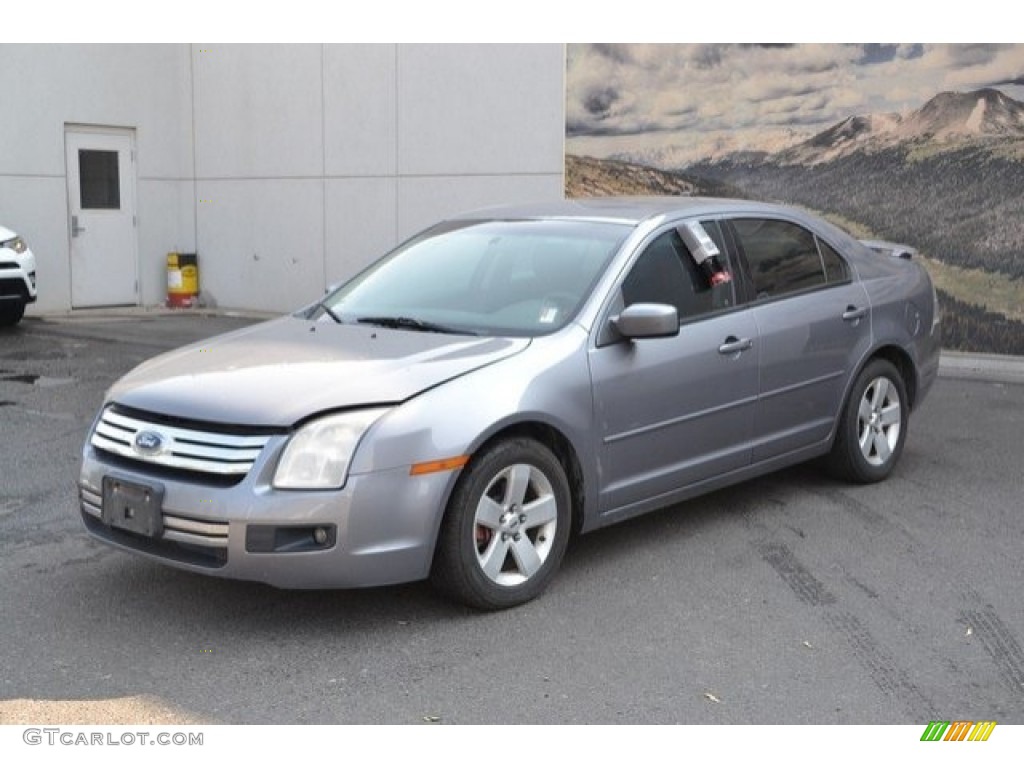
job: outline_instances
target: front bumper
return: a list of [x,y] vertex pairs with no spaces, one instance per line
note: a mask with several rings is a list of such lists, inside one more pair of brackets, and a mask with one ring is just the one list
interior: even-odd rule
[[26,304],[35,302],[37,298],[36,275],[36,259],[29,248],[19,254],[8,248],[0,248],[0,301],[18,301]]
[[[440,520],[453,474],[446,472],[412,477],[406,468],[350,476],[344,489],[336,491],[280,491],[269,485],[285,437],[274,437],[250,472],[238,484],[227,487],[205,484],[114,457],[86,445],[79,483],[80,508],[84,525],[93,538],[184,570],[299,589],[368,587],[415,581],[428,576]],[[108,477],[162,491],[159,532],[151,536],[106,524],[102,513],[104,478]],[[312,533],[319,528],[329,534],[318,544]]]

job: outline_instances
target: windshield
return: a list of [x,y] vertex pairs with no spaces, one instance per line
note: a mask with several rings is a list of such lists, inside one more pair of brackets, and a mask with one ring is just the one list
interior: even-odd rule
[[312,312],[345,323],[364,323],[408,330],[502,336],[536,336],[550,333],[566,325],[578,312],[604,269],[630,230],[622,224],[549,220],[468,221],[443,223],[409,241],[324,298]]

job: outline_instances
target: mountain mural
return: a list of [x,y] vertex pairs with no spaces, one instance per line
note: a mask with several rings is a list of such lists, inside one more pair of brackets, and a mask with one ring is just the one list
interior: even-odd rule
[[[918,108],[899,113],[853,115],[811,135],[797,136],[790,145],[765,151],[750,147],[668,167],[660,163],[682,155],[668,147],[651,145],[618,153],[609,160],[665,173],[670,180],[683,179],[701,194],[721,194],[798,204],[828,216],[860,235],[910,243],[921,251],[945,300],[944,345],[948,348],[1019,355],[1024,353],[1024,104],[992,87],[970,91],[939,93]],[[570,188],[567,172],[567,194],[588,194],[585,187]],[[662,194],[660,180],[648,192]],[[619,189],[610,183],[601,195]]]
[[859,152],[870,154],[896,149],[941,153],[969,147],[986,147],[997,153],[1024,149],[1024,105],[992,87],[973,92],[961,93],[946,92],[938,94],[920,108],[906,115],[896,113],[850,117],[800,143],[765,158],[778,163],[819,164]]
[[1024,105],[991,88],[967,93],[941,93],[906,115],[853,116],[799,143],[774,153],[756,154],[745,152],[676,169],[690,176],[737,187],[749,196],[795,203],[857,221],[885,238],[912,243],[934,259],[959,266],[998,272],[1013,280],[1024,278]]
[[648,195],[734,197],[742,196],[742,191],[728,184],[690,176],[684,173],[664,171],[648,166],[625,162],[567,155],[565,159],[565,187],[567,197],[585,197],[618,195],[641,196]]

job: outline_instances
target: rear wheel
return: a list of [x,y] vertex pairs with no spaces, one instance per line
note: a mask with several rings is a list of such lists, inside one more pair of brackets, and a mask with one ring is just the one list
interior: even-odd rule
[[565,471],[551,450],[531,439],[515,438],[500,442],[486,449],[468,465],[452,496],[441,531],[431,576],[433,583],[446,594],[472,607],[487,610],[507,608],[529,601],[541,593],[557,571],[569,539],[571,495]]
[[901,455],[906,436],[909,413],[909,402],[903,378],[895,366],[886,360],[876,359],[868,364],[857,378],[841,417],[837,435],[829,459],[829,467],[833,473],[843,479],[864,483],[878,482],[888,476]]
[[22,319],[25,309],[25,303],[21,301],[13,302],[0,302],[0,327],[7,326],[12,326],[18,323]]

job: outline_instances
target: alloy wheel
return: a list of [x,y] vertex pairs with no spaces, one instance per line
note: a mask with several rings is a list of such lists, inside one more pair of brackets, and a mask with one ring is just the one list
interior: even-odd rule
[[872,380],[865,390],[860,402],[858,412],[858,442],[862,456],[871,465],[877,467],[886,465],[895,450],[900,438],[902,419],[902,405],[897,387],[888,378],[880,376]]
[[552,549],[558,524],[558,504],[551,482],[539,468],[527,464],[515,464],[500,471],[491,479],[477,505],[474,518],[475,548],[477,561],[486,578],[500,586],[514,586],[524,583],[540,570]]

